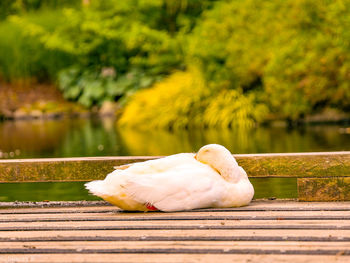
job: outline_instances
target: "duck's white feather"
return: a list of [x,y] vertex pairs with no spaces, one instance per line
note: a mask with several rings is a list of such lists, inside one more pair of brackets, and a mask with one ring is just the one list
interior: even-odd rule
[[123,170],[118,169],[111,173],[102,181],[94,181],[86,184],[86,188],[91,192],[107,200],[124,209],[131,210],[142,210],[147,211],[147,205],[153,206],[162,211],[174,211],[185,210],[208,207],[227,207],[244,205],[249,203],[254,193],[254,190],[247,177],[243,169],[237,165],[237,163],[231,161],[235,172],[239,171],[245,175],[236,183],[230,183],[215,169],[209,165],[199,161],[195,158],[195,154],[189,153],[182,153],[158,159],[132,164]]
[[125,192],[138,202],[143,203],[148,203],[163,211],[169,211],[186,210],[216,205],[225,189],[223,180],[220,175],[209,166],[196,161],[192,163],[179,165],[173,170],[156,173],[145,174],[141,177],[137,175],[129,176],[126,182],[123,186]]

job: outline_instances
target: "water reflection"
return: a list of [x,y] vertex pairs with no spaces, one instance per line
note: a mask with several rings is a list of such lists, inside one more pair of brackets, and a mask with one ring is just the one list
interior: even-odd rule
[[24,121],[8,121],[1,123],[0,121],[0,150],[4,153],[18,152],[18,156],[22,152],[44,153],[53,151],[60,146],[60,144],[69,128],[64,122],[50,121],[41,121],[32,121],[28,122]]
[[[0,184],[0,202],[21,201],[58,201],[56,200],[65,201],[94,200],[101,200],[101,199],[88,193],[84,186],[84,182],[39,182],[35,183],[12,183]],[[254,199],[264,198],[269,198],[273,197],[278,198],[297,198],[297,185],[296,178],[251,178],[251,181],[254,186],[255,192]]]
[[[234,153],[298,152],[350,150],[350,135],[347,127],[331,126],[311,126],[300,129],[289,130],[281,127],[260,127],[256,129],[210,129],[202,130],[198,129],[173,131],[138,131],[134,129],[119,129],[113,119],[63,119],[65,120],[37,121],[9,121],[0,123],[0,158],[28,158],[51,157],[96,156],[131,155],[167,155],[182,152],[193,152],[198,150],[202,145],[210,143],[218,143],[224,145]],[[29,200],[33,201],[54,200],[97,200],[84,189],[82,182],[67,182],[65,183],[26,183],[0,184],[0,201]],[[255,198],[269,197],[288,198],[293,198],[297,196],[295,178],[252,178],[252,182],[255,188]]]
[[57,157],[125,155],[166,155],[181,152],[193,152],[198,150],[202,145],[210,143],[218,143],[224,145],[234,153],[294,152],[323,151],[337,151],[350,149],[350,134],[342,132],[347,127],[333,126],[311,126],[300,129],[289,130],[281,127],[262,127],[250,129],[199,129],[172,131],[159,130],[155,131],[140,131],[133,129],[119,129],[113,119],[62,119],[64,120],[36,121],[7,121],[0,123],[0,158],[24,158]]

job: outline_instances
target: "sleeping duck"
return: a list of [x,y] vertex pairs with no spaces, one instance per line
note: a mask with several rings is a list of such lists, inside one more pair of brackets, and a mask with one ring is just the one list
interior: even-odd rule
[[181,153],[154,160],[146,161],[118,167],[103,180],[93,181],[85,184],[86,188],[93,194],[98,196],[124,210],[150,211],[157,210],[168,212],[213,207],[219,208],[236,207],[243,206],[249,204],[253,197],[254,193],[254,189],[248,178],[246,173],[243,168],[238,165],[235,159],[229,151],[223,146],[216,144],[209,144],[201,148],[197,154],[189,153]]

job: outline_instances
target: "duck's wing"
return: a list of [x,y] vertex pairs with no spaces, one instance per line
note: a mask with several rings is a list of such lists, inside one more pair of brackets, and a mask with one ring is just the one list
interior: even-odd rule
[[131,196],[135,200],[141,203],[152,205],[158,209],[164,211],[176,211],[187,210],[212,206],[220,197],[224,190],[221,176],[209,166],[199,163],[197,164],[185,164],[174,169],[154,174],[145,174],[141,176],[132,175],[127,179],[126,183],[122,186],[127,194]]
[[182,153],[161,158],[142,162],[128,164],[117,167],[117,169],[107,175],[105,179],[91,182],[86,184],[85,185],[88,190],[94,194],[100,196],[104,195],[108,195],[112,196],[120,192],[120,187],[126,184],[126,182],[132,178],[137,181],[141,177],[147,177],[147,175],[153,175],[161,173],[167,171],[177,169],[177,167],[186,164],[191,164],[199,162],[194,158],[194,154],[188,153]]
[[173,169],[181,165],[186,164],[193,163],[198,161],[194,158],[195,154],[189,153],[181,153],[179,154],[172,155],[157,159],[150,160],[142,162],[132,163],[114,167],[117,170],[126,170],[125,172],[132,174],[146,174],[157,173]]

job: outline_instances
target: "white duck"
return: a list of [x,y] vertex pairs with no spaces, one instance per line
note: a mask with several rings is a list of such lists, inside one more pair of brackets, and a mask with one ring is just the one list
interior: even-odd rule
[[213,207],[235,207],[247,205],[252,200],[254,193],[254,189],[242,167],[238,166],[237,162],[228,150],[223,146],[216,144],[209,144],[201,148],[197,154],[189,153],[181,153],[158,159],[128,165],[126,169],[122,166],[111,173],[103,180],[93,181],[85,184],[86,188],[92,193],[125,210],[129,210],[148,211],[152,210],[171,211],[177,211]]

